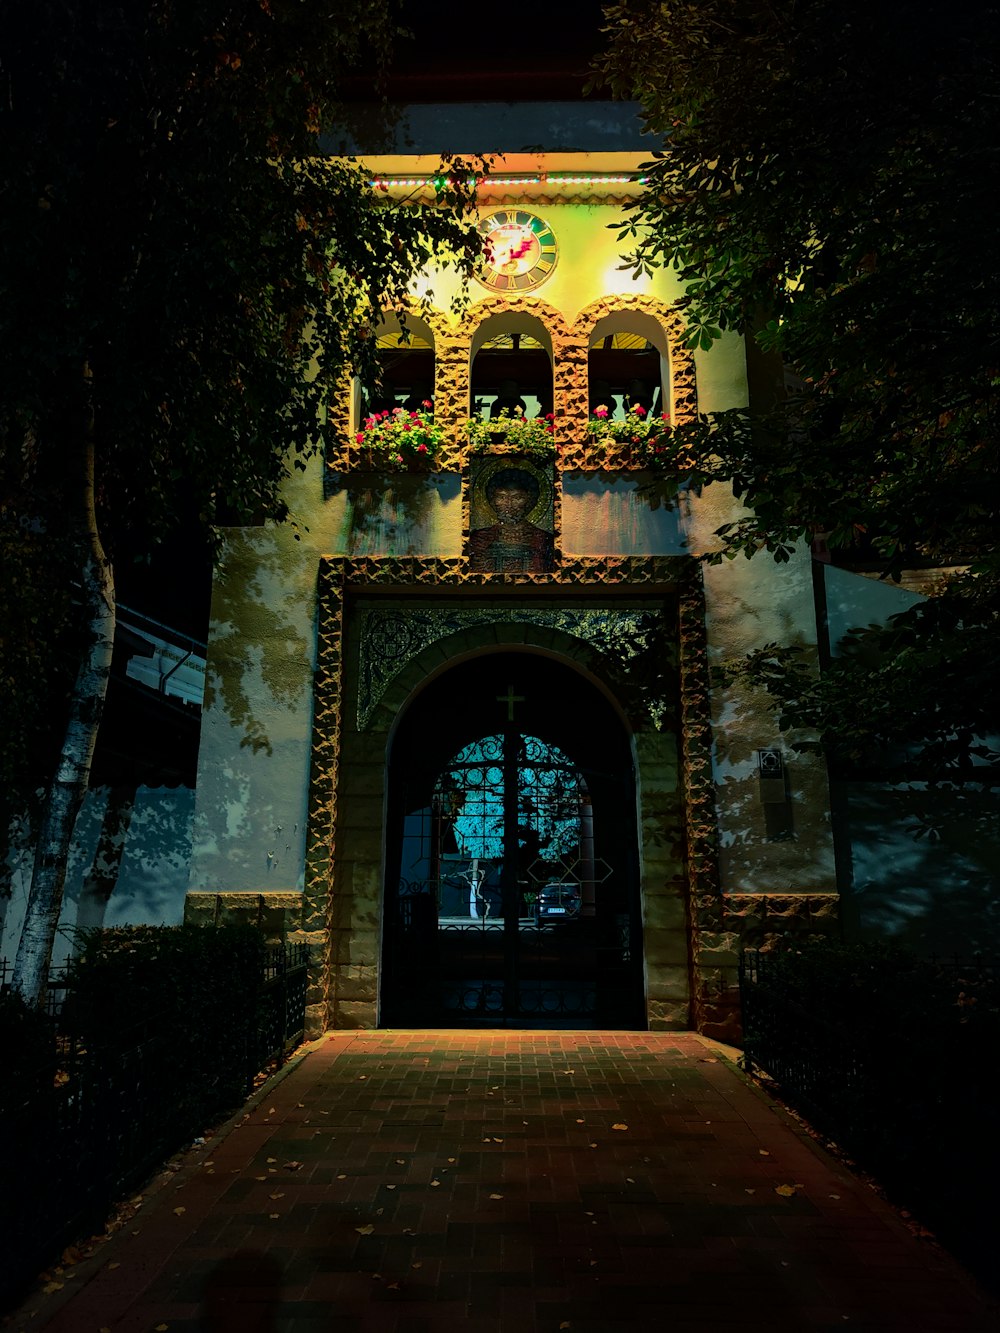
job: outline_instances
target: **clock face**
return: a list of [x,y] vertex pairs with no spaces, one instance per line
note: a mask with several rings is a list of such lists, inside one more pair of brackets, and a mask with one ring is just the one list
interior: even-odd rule
[[484,240],[484,252],[475,276],[483,285],[495,291],[523,291],[535,288],[547,279],[555,267],[557,256],[556,239],[551,229],[539,216],[520,209],[507,208],[494,210],[484,216],[477,227]]

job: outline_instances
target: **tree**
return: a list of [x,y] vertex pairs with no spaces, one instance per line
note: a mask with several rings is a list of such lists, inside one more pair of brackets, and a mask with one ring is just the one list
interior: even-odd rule
[[[343,0],[334,13],[304,3],[204,0],[108,0],[85,12],[68,0],[43,0],[20,11],[2,73],[3,206],[0,221],[0,415],[4,605],[17,607],[16,638],[5,636],[3,685],[23,719],[14,741],[32,736],[56,689],[69,688],[64,738],[39,756],[49,786],[15,981],[29,997],[41,991],[59,909],[67,847],[86,782],[108,676],[114,629],[114,563],[122,542],[140,532],[152,543],[187,513],[204,523],[286,518],[281,483],[318,446],[325,401],[346,372],[375,373],[374,327],[383,309],[403,303],[412,275],[433,255],[450,255],[468,274],[477,246],[474,231],[460,222],[468,197],[464,164],[442,177],[437,208],[398,207],[377,196],[358,164],[316,156],[317,135],[342,117],[337,93],[347,70],[376,68],[396,33],[386,0]],[[33,774],[17,745],[4,749],[3,774],[22,799]]]
[[1000,382],[1000,273],[993,261],[992,197],[1000,156],[1000,15],[991,4],[948,12],[923,0],[635,0],[606,10],[609,45],[598,71],[618,95],[637,98],[661,147],[643,168],[647,183],[621,230],[636,274],[671,263],[687,283],[684,303],[692,344],[707,348],[727,329],[749,334],[774,361],[773,394],[675,431],[677,455],[696,482],[729,481],[749,512],[720,531],[719,559],[766,550],[785,560],[793,544],[822,531],[834,550],[865,549],[889,579],[914,562],[966,566],[941,595],[881,629],[860,631],[819,679],[796,654],[772,644],[742,666],[777,697],[784,723],[817,728],[829,752],[851,761],[874,756],[905,772],[968,774],[973,763],[999,759],[982,738],[1000,731],[993,672],[1000,645],[1000,556],[997,544],[1000,473],[997,428]]

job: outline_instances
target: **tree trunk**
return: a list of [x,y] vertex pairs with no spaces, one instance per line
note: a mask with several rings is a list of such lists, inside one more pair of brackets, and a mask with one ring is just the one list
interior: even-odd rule
[[109,791],[101,830],[92,865],[80,892],[76,923],[77,930],[102,928],[110,898],[117,884],[126,843],[128,838],[137,792],[134,784],[112,787]]
[[83,486],[83,541],[84,557],[81,580],[88,613],[90,644],[81,663],[72,692],[66,730],[56,772],[43,807],[26,912],[14,967],[13,986],[29,1003],[40,1004],[43,1000],[51,955],[62,902],[68,854],[80,805],[86,790],[110,672],[115,626],[115,603],[112,570],[102,548],[97,523],[94,496],[94,421],[90,413],[86,431]]

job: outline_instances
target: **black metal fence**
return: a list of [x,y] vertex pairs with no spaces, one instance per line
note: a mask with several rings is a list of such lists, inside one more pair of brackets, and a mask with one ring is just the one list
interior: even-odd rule
[[41,1059],[0,1080],[0,1211],[5,1237],[0,1274],[0,1299],[6,1304],[16,1299],[42,1267],[57,1261],[63,1246],[102,1226],[112,1204],[133,1194],[176,1149],[203,1133],[215,1118],[239,1105],[253,1088],[256,1075],[273,1061],[280,1063],[304,1033],[308,946],[296,945],[267,951],[256,995],[242,1008],[243,1022],[214,1021],[212,1013],[191,1013],[178,1059],[178,1034],[151,1013],[131,1028],[127,1042],[95,1043],[81,1036],[72,1026],[70,987],[65,1006],[57,1000],[46,1017],[34,1015],[30,1022],[44,1024],[32,1034],[45,1053]]
[[783,1098],[883,1184],[888,1192],[989,1280],[997,1238],[996,1197],[1000,1174],[996,1129],[995,1065],[1000,1043],[1000,968],[984,961],[960,962],[920,959],[891,951],[831,945],[799,952],[746,953],[740,963],[740,981],[746,1070],[766,1073],[777,1084]]

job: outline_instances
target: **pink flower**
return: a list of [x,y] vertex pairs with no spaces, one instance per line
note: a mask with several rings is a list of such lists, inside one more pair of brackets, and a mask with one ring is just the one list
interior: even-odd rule
[[358,432],[356,435],[356,442],[360,444],[364,441],[364,432]]
[[669,422],[670,418],[668,413],[661,413],[661,419],[665,422]]
[[412,428],[411,424],[408,421],[403,427],[404,432],[410,432]]
[[637,416],[642,417],[646,416],[646,409],[640,404],[636,404],[632,409]]
[[594,409],[594,416],[603,420],[608,417],[609,411],[607,407],[601,404]]
[[427,409],[428,411],[432,410],[433,405],[431,400],[423,400],[422,404],[423,408]]

